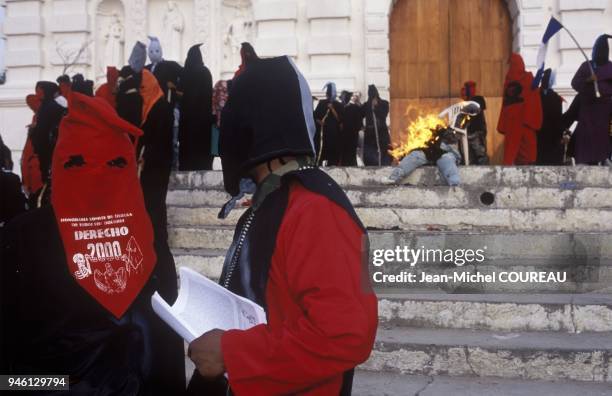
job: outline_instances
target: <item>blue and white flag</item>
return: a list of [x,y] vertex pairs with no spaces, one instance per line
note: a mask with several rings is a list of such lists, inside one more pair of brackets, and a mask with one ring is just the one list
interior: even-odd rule
[[537,61],[538,69],[535,77],[532,84],[532,88],[534,89],[538,87],[541,81],[545,67],[545,62],[547,49],[549,40],[564,27],[558,20],[553,17],[551,17],[545,32],[543,36],[542,41],[539,48],[537,56]]

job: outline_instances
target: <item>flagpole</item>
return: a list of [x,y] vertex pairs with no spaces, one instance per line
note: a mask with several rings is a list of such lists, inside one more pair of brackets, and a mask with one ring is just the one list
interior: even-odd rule
[[600,99],[601,95],[599,89],[596,75],[591,63],[587,55],[581,47],[580,45],[574,36],[565,26],[561,24],[562,28],[566,31],[574,42],[585,58],[591,72],[591,75],[593,79],[596,97]]

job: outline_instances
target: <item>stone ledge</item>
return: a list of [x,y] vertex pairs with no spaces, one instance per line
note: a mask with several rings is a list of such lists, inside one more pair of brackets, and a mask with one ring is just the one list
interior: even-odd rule
[[527,380],[569,380],[591,382],[612,382],[609,369],[612,359],[611,333],[565,334],[550,332],[520,333],[495,333],[486,331],[404,328],[398,328],[389,330],[379,329],[375,349],[369,359],[360,368],[373,371],[388,371],[406,374],[513,378]]
[[276,20],[297,20],[298,6],[296,1],[289,1],[285,0],[283,1],[277,1],[255,2],[253,5],[254,20],[258,22]]

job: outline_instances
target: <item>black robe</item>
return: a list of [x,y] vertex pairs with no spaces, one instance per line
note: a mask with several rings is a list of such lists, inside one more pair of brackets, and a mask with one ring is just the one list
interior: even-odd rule
[[480,107],[480,112],[475,116],[470,118],[468,126],[467,125],[468,138],[469,160],[471,164],[482,165],[489,165],[489,159],[487,153],[487,127],[485,114],[486,106],[486,102],[483,96],[478,95],[470,98],[469,100],[478,103]]
[[179,140],[179,170],[212,170],[213,155],[211,153],[211,130],[213,122],[212,107],[212,77],[210,72],[203,63],[199,46],[194,46],[189,51],[178,90],[183,93],[180,104]]
[[367,166],[387,166],[392,164],[392,157],[388,152],[391,141],[386,121],[389,111],[389,102],[382,99],[378,99],[378,104],[373,108],[372,101],[368,100],[362,107],[362,113],[365,117],[366,123],[364,138],[364,164]]
[[16,174],[2,170],[0,166],[0,228],[10,220],[16,216],[26,211],[26,199],[22,191],[22,187],[20,179]]
[[151,294],[159,287],[158,266],[138,297],[121,319],[117,320],[80,287],[68,270],[63,246],[52,207],[48,206],[25,214],[14,219],[6,228],[0,249],[1,266],[0,291],[0,326],[1,332],[0,371],[4,374],[61,374],[70,376],[70,395],[180,395],[185,385],[183,346],[182,340],[176,341],[171,330],[153,312],[150,302]]
[[356,155],[359,135],[359,131],[363,128],[363,115],[360,106],[353,103],[348,103],[344,108],[344,120],[341,141],[341,155],[340,166],[357,166]]
[[[183,69],[177,62],[173,61],[163,60],[154,65],[150,64],[145,66],[145,68],[152,72],[156,78],[163,92],[166,102],[170,104],[170,108],[173,109],[177,101],[176,89],[171,89],[168,87],[168,83],[172,83],[176,87],[178,87],[179,81],[183,71]],[[170,90],[170,96],[168,94]]]
[[[334,115],[332,111],[328,109],[329,99],[322,99],[318,104],[314,111],[314,116],[316,123],[315,145],[317,152],[319,158],[320,156],[319,164],[326,160],[328,166],[335,166],[340,165],[342,145],[342,129],[344,110],[342,103],[338,101],[334,100],[332,105],[337,115]],[[319,122],[323,122],[323,118],[325,120],[323,125]],[[321,139],[321,130],[322,132],[322,142]],[[321,149],[321,142],[323,146]]]
[[543,118],[542,128],[537,132],[537,165],[563,165],[563,155],[564,149],[561,142],[564,129],[562,125],[562,99],[553,89],[542,90],[540,92],[542,102]]
[[36,116],[36,124],[32,129],[31,137],[34,150],[38,157],[40,166],[41,176],[43,183],[47,182],[49,179],[52,156],[58,132],[59,124],[66,111],[66,109],[60,105],[51,97],[45,97],[42,102]]
[[[152,222],[154,233],[154,245],[157,257],[155,273],[157,291],[168,301],[172,302],[176,299],[178,292],[175,263],[168,244],[166,198],[172,161],[172,128],[173,118],[163,97],[159,98],[148,112],[146,120],[142,120],[143,99],[138,90],[141,85],[141,74],[125,69],[122,73],[132,75],[119,88],[117,99],[117,110],[120,116],[138,127],[144,121],[141,127],[144,134],[139,140],[137,150],[137,157],[143,156],[144,164],[141,169],[140,178],[146,208]],[[167,358],[184,371],[183,343],[181,338],[164,324],[163,328],[165,332],[161,332],[157,335],[158,341],[172,346],[173,350]],[[156,318],[160,323],[162,319]]]

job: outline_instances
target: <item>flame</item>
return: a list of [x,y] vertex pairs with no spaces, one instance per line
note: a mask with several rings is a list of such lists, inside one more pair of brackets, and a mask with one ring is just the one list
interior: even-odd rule
[[420,116],[408,126],[406,133],[406,141],[389,152],[395,159],[400,160],[412,151],[416,149],[424,148],[427,146],[427,142],[431,140],[435,130],[439,127],[445,127],[447,126],[446,122],[438,117],[437,114],[427,114],[429,115]]

